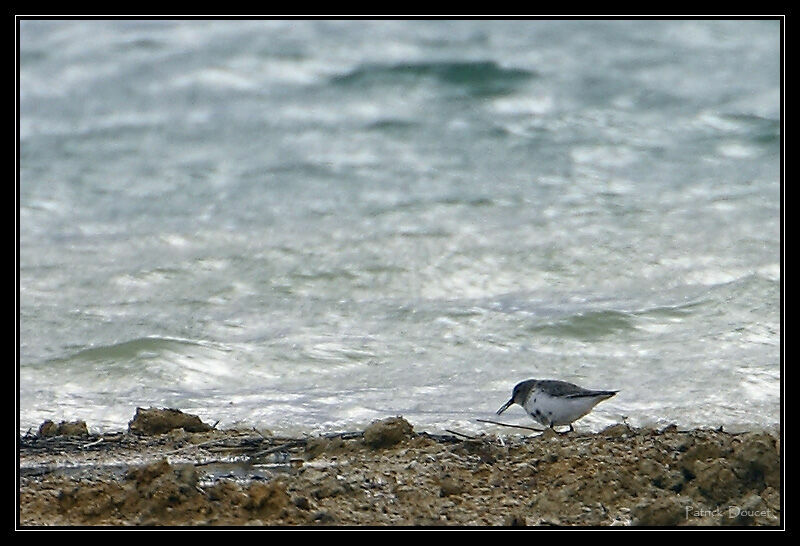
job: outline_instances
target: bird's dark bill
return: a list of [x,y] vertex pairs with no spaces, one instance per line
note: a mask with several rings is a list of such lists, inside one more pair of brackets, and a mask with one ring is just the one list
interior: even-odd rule
[[514,403],[514,399],[512,398],[501,407],[496,413],[498,415],[502,413],[503,412]]

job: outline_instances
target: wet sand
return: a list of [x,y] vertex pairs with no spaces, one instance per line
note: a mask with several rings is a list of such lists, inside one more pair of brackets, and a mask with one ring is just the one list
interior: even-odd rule
[[389,418],[356,432],[304,438],[279,438],[253,429],[192,432],[179,428],[160,434],[142,434],[129,431],[105,435],[50,436],[28,435],[20,437],[19,518],[20,526],[349,526],[353,527],[418,526],[781,526],[780,439],[770,430],[733,434],[719,430],[634,429],[619,423],[599,433],[481,435],[474,438],[418,432],[402,418]]

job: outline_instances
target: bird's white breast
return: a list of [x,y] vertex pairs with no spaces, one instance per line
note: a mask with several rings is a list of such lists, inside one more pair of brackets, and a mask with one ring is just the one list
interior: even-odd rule
[[587,414],[603,398],[593,397],[586,397],[568,398],[551,396],[538,389],[533,389],[524,405],[525,409],[532,418],[544,426],[557,425],[568,425]]

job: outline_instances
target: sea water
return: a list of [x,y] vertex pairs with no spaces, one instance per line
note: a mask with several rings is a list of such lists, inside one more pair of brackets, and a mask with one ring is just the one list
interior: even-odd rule
[[[497,429],[476,419],[492,419],[517,382],[530,378],[567,380],[588,388],[620,390],[575,426],[591,431],[624,420],[633,425],[760,427],[780,422],[781,252],[780,22],[776,20],[376,20],[22,20],[19,25],[18,364],[20,433],[46,420],[83,419],[94,432],[123,430],[138,407],[176,407],[223,427],[254,427],[289,434],[359,429],[373,420],[401,414],[419,430],[475,433]],[[504,423],[533,424],[516,405],[501,416]]]

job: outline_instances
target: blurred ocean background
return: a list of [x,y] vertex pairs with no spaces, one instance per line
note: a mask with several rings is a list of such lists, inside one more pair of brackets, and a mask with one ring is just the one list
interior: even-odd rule
[[[621,392],[575,425],[578,430],[597,430],[626,418],[631,425],[766,428],[780,422],[781,252],[780,130],[780,22],[776,20],[238,21],[21,20],[19,39],[19,432],[49,420],[84,419],[92,432],[123,430],[138,406],[176,407],[223,427],[258,427],[289,435],[359,429],[375,419],[402,414],[417,430],[514,433],[485,423],[524,378],[558,379]],[[501,421],[534,424],[517,405]]]

